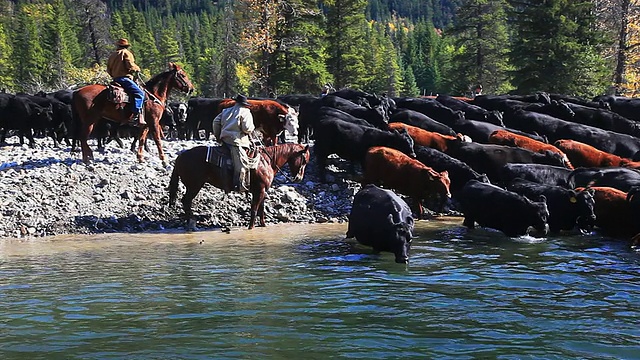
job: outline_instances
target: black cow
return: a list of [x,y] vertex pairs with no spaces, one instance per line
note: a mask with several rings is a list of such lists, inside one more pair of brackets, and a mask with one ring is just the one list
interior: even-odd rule
[[374,126],[381,129],[386,130],[388,129],[388,116],[380,106],[372,108],[365,107],[354,103],[349,100],[336,96],[330,94],[319,99],[317,103],[321,106],[326,106],[341,110],[354,116],[365,120]]
[[532,95],[480,95],[475,97],[471,102],[473,104],[488,110],[499,111],[506,113],[512,112],[516,110],[521,109],[528,106],[532,103],[539,103],[548,104],[552,102],[548,94],[544,93],[537,93]]
[[573,170],[569,176],[569,179],[574,181],[576,187],[585,187],[589,186],[606,187],[610,187],[618,189],[622,191],[627,192],[635,186],[640,186],[640,171],[635,169],[619,167],[611,167],[609,168],[580,168]]
[[396,149],[410,156],[415,157],[413,149],[413,140],[405,130],[399,131],[386,131],[371,127],[365,127],[335,118],[331,116],[324,116],[315,127],[315,139],[314,152],[317,160],[321,178],[325,180],[325,172],[326,160],[329,155],[334,153],[343,158],[362,165],[366,154],[369,148],[375,146],[384,146]]
[[604,102],[609,104],[611,111],[615,112],[624,117],[636,121],[640,121],[640,99],[635,98],[631,98],[619,96],[608,96],[604,95],[602,96],[598,96],[593,99],[594,102]]
[[352,102],[362,106],[374,108],[379,106],[386,115],[388,117],[392,111],[396,109],[396,104],[393,99],[389,98],[385,93],[381,96],[364,92],[359,90],[349,89],[347,88],[329,93],[328,95],[337,96],[352,101]]
[[525,110],[547,114],[566,121],[572,122],[595,127],[602,129],[635,136],[640,136],[640,124],[632,120],[626,118],[610,110],[599,108],[594,108],[582,105],[561,101],[553,101],[552,104],[537,104],[525,108]]
[[456,111],[442,104],[434,99],[424,98],[410,98],[407,97],[403,98],[399,98],[395,99],[398,110],[402,108],[417,111],[435,120],[448,126],[461,120],[465,119],[463,111]]
[[431,118],[417,111],[406,109],[398,109],[391,116],[389,122],[398,122],[417,127],[428,131],[435,132],[446,135],[456,136],[457,133],[450,127]]
[[186,125],[187,113],[187,104],[180,102],[170,102],[166,107],[160,122],[161,126],[168,128],[168,132],[165,136],[178,139],[185,140],[187,131]]
[[477,172],[486,174],[493,183],[499,183],[501,180],[502,170],[503,166],[509,163],[533,163],[559,166],[563,166],[564,160],[560,154],[554,152],[548,151],[544,153],[538,153],[525,149],[500,145],[459,142],[448,148],[447,154],[466,163]]
[[363,187],[354,197],[347,230],[346,237],[351,238],[355,237],[358,242],[364,245],[371,246],[375,252],[387,251],[394,254],[396,263],[408,263],[414,224],[411,210],[405,201],[403,200],[391,190],[382,189],[374,185],[370,184]]
[[414,145],[414,150],[416,154],[416,159],[437,172],[447,171],[451,182],[450,185],[450,191],[454,197],[469,180],[477,180],[483,182],[490,182],[486,175],[478,173],[465,163],[435,149],[418,145]]
[[549,213],[546,203],[546,198],[542,194],[535,203],[524,196],[503,189],[494,185],[471,180],[464,186],[458,199],[459,204],[464,215],[463,225],[469,228],[474,228],[476,222],[481,226],[499,230],[511,237],[526,235],[530,226],[546,235],[548,231],[548,222]]
[[213,122],[214,118],[218,113],[218,105],[225,99],[213,98],[193,98],[188,100],[188,106],[186,123],[187,133],[187,139],[193,139],[200,140],[199,130],[204,130],[206,135],[205,134],[207,140],[213,132]]
[[507,190],[512,191],[525,196],[530,199],[537,199],[543,194],[546,198],[546,202],[549,213],[548,223],[551,231],[556,233],[563,230],[570,231],[577,225],[579,230],[584,233],[591,231],[595,225],[595,220],[594,207],[595,203],[594,196],[594,191],[590,189],[579,191],[558,186],[540,184],[521,179],[515,179],[507,185]]
[[311,124],[311,127],[314,128],[320,120],[328,117],[337,119],[362,126],[376,128],[378,128],[372,124],[364,119],[352,115],[339,109],[327,106],[323,106],[316,110],[315,118]]
[[504,121],[507,126],[527,132],[533,133],[534,132],[546,136],[551,143],[561,139],[569,139],[585,143],[603,151],[616,155],[637,160],[634,156],[640,151],[640,139],[630,135],[617,133],[591,126],[565,121],[549,115],[530,111],[518,110],[518,111],[504,115]]
[[35,147],[35,142],[33,135],[33,130],[45,132],[50,128],[52,119],[52,111],[50,107],[43,107],[25,97],[6,94],[0,94],[0,143],[4,143],[8,130],[18,130],[20,137],[20,145],[24,144],[24,137],[28,138],[30,147]]
[[611,110],[611,108],[609,104],[603,101],[591,101],[583,98],[577,97],[561,94],[548,94],[552,101],[562,101],[575,104],[586,106],[594,108],[600,108],[604,109]]
[[51,121],[49,125],[40,136],[50,135],[54,142],[54,146],[58,146],[58,142],[64,139],[67,145],[70,145],[71,135],[73,131],[74,124],[71,105],[68,104],[53,97],[35,95],[37,96],[25,95],[18,95],[24,99],[25,98],[41,106],[41,107],[51,109]]
[[490,111],[481,107],[447,95],[437,95],[436,100],[442,104],[454,110],[462,111],[466,119],[486,122],[503,127],[504,127],[502,120],[502,113],[499,111]]
[[541,164],[520,164],[515,163],[504,165],[501,171],[501,180],[505,183],[511,182],[514,179],[518,178],[541,184],[564,187],[570,189],[576,188],[573,179],[568,178],[572,171],[573,170],[563,167]]

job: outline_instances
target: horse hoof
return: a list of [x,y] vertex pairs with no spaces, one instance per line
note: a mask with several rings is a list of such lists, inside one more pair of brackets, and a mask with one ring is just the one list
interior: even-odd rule
[[197,229],[196,225],[196,221],[194,219],[190,219],[187,224],[187,228],[186,228],[188,232],[196,231]]

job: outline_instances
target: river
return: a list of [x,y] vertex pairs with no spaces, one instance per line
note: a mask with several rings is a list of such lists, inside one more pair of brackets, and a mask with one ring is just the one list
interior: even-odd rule
[[343,240],[347,224],[281,224],[252,230],[234,229],[229,234],[218,232],[95,235],[0,241],[0,359],[298,359],[355,358],[364,359],[414,358],[596,359],[613,358],[640,358],[640,256],[625,243],[593,235],[511,239],[488,229],[465,230],[458,219],[418,222],[409,266],[394,263],[392,254],[373,255],[368,248]]

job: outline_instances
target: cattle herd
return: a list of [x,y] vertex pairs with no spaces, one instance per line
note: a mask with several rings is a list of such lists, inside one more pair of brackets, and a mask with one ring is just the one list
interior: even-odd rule
[[[333,154],[362,169],[362,190],[354,198],[348,234],[380,251],[393,251],[400,262],[407,260],[414,217],[420,218],[424,206],[436,211],[453,208],[464,215],[464,225],[471,228],[477,225],[498,229],[509,236],[597,230],[603,234],[628,240],[640,238],[640,196],[640,146],[640,99],[612,96],[600,96],[590,100],[556,94],[539,93],[528,95],[481,95],[472,99],[446,96],[411,98],[392,98],[344,88],[324,96],[302,95],[283,95],[274,100],[279,112],[274,124],[267,123],[264,115],[256,115],[266,138],[275,140],[273,129],[280,131],[285,128],[301,142],[311,142],[321,178],[326,181],[327,158]],[[55,143],[73,144],[77,131],[70,104],[71,90],[62,90],[54,93],[24,94],[0,94],[0,143],[4,143],[7,132],[12,131],[34,144],[34,135],[51,136]],[[228,99],[192,98],[186,103],[170,102],[162,121],[166,136],[182,139],[198,139],[203,135],[210,137],[213,116],[228,105]],[[119,141],[124,127],[106,122],[92,134],[98,139]],[[399,194],[411,199],[410,212]],[[291,122],[295,113],[299,123]]]

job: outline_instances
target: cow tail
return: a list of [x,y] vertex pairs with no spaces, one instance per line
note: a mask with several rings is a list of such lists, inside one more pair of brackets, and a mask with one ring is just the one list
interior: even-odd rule
[[177,196],[179,177],[180,160],[180,156],[178,156],[175,162],[170,181],[168,189],[169,191],[169,199],[168,204],[171,208],[174,204]]

